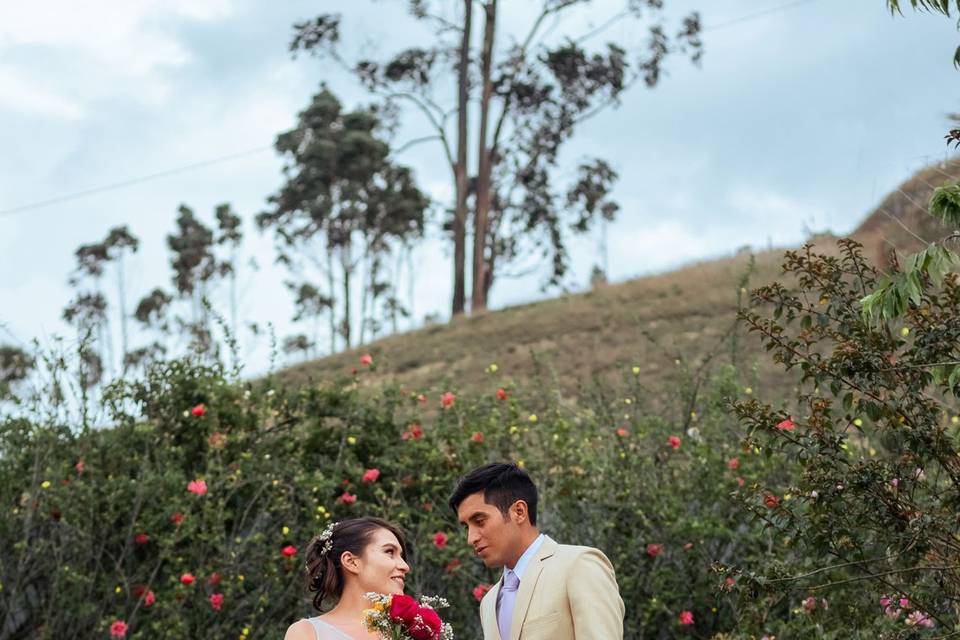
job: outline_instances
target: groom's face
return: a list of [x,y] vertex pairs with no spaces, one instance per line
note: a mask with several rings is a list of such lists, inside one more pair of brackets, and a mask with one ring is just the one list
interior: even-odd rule
[[458,519],[467,531],[467,542],[487,567],[498,567],[506,565],[514,555],[520,533],[516,523],[509,516],[505,517],[497,507],[486,502],[482,491],[466,497],[458,508]]

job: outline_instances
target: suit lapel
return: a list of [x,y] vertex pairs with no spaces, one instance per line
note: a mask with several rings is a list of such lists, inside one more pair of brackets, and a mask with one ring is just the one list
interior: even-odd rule
[[500,588],[502,581],[502,577],[490,590],[484,597],[481,604],[481,621],[484,632],[484,636],[485,640],[502,640],[499,633],[499,627],[497,623],[497,601]]
[[558,544],[550,538],[546,536],[533,561],[528,564],[524,571],[517,594],[510,630],[510,640],[519,640],[521,630],[539,578],[544,568],[544,564],[556,551]]

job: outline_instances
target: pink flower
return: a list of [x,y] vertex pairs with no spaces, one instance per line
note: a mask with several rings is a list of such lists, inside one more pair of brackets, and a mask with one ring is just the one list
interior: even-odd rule
[[217,572],[213,572],[209,577],[207,581],[208,585],[214,586],[218,585],[221,581],[221,575]]
[[507,399],[508,395],[506,391],[502,388],[498,388],[496,392],[496,396],[498,400],[502,401]]
[[731,458],[727,463],[727,467],[732,470],[736,470],[739,466],[739,462],[738,458]]
[[433,537],[433,541],[434,545],[438,548],[443,548],[447,547],[448,537],[444,532],[437,532]]
[[913,611],[904,621],[905,624],[911,626],[922,626],[930,628],[934,627],[934,622],[925,614],[919,611]]
[[206,407],[202,404],[198,404],[191,409],[191,414],[195,417],[201,417],[205,415],[207,411]]
[[189,481],[187,489],[190,492],[200,496],[207,494],[207,485],[205,481],[201,479]]
[[78,475],[80,475],[84,472],[85,468],[85,464],[83,459],[80,459],[75,465],[75,469]]
[[291,545],[287,545],[281,550],[282,556],[289,558],[295,556],[297,553],[297,548]]
[[175,512],[170,518],[171,523],[177,526],[180,526],[184,520],[184,515],[180,512]]
[[441,397],[441,404],[444,409],[450,408],[454,405],[455,401],[455,395],[451,392],[445,392]]
[[743,487],[745,483],[744,479],[742,477],[736,476],[736,480],[738,487]]
[[772,494],[768,493],[763,497],[763,502],[765,506],[771,509],[776,508],[780,503],[780,498]]
[[892,605],[885,608],[884,613],[886,617],[893,620],[897,619],[902,614],[902,610],[898,608],[895,609]]
[[188,572],[181,575],[180,582],[185,585],[190,585],[195,582],[195,578],[193,574]]
[[478,602],[482,600],[484,596],[491,588],[490,584],[483,583],[476,585],[472,591],[473,596]]
[[145,533],[140,533],[135,536],[134,540],[136,544],[141,546],[146,545],[149,541],[149,535]]
[[367,469],[362,477],[362,482],[369,483],[376,482],[380,475],[379,469],[374,468],[372,469]]
[[339,502],[346,505],[350,505],[356,503],[357,499],[357,496],[349,493],[350,492],[344,492],[338,499]]
[[617,437],[618,436],[622,438],[628,436],[629,432],[626,428],[622,427],[621,427],[616,430]]
[[470,438],[472,442],[477,443],[482,443],[484,440],[484,434],[481,432],[474,432]]
[[795,429],[795,424],[792,418],[788,417],[776,425],[776,429],[783,431],[791,431]]
[[411,439],[419,439],[422,437],[423,433],[422,427],[418,424],[414,423],[411,427],[411,429],[403,433],[401,437],[404,441]]
[[110,628],[110,633],[111,637],[120,638],[125,638],[128,628],[127,623],[121,620],[117,620],[113,622]]
[[427,402],[427,396],[424,394],[419,394],[417,397],[417,401],[422,404]]
[[148,590],[144,595],[143,600],[145,606],[148,607],[152,606],[156,600],[156,596],[152,590]]
[[892,487],[897,488],[899,484],[899,482],[898,478],[894,478],[889,481],[889,483]]
[[210,597],[210,601],[211,607],[215,610],[219,611],[221,609],[223,602],[225,596],[221,593],[213,593]]
[[902,608],[909,608],[910,604],[909,599],[905,597],[901,597],[899,600],[899,606]]
[[647,555],[651,557],[655,557],[661,554],[663,550],[663,544],[657,543],[650,543],[646,545],[646,551]]
[[373,362],[373,357],[369,354],[365,354],[360,357],[360,361],[361,365],[370,366]]
[[887,595],[883,595],[880,599],[879,602],[880,606],[885,608],[886,607],[890,605],[891,601],[891,600]]
[[688,626],[694,624],[694,619],[693,615],[691,611],[686,610],[679,613],[679,621],[681,625]]
[[814,611],[816,607],[816,599],[811,596],[802,601],[802,606],[804,610],[808,613],[810,613]]
[[670,436],[668,439],[669,446],[676,450],[680,448],[681,444],[681,439],[677,436]]

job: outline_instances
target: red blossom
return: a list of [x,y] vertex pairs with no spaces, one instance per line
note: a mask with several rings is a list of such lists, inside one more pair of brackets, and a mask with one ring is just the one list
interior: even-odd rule
[[85,463],[83,459],[80,459],[74,466],[76,471],[78,475],[80,475],[84,472],[85,468]]
[[472,593],[474,597],[478,602],[482,600],[485,595],[493,586],[489,584],[483,583],[479,584],[473,588]]
[[744,479],[742,477],[736,476],[736,480],[738,487],[743,487],[745,483]]
[[780,503],[780,498],[770,493],[766,493],[763,499],[763,502],[765,506],[771,509],[776,508]]
[[205,415],[207,411],[205,405],[201,403],[195,406],[191,410],[191,414],[195,417],[201,417]]
[[215,586],[221,583],[222,577],[218,572],[214,572],[208,577],[207,583],[212,586]]
[[454,404],[456,399],[455,395],[451,392],[445,392],[441,397],[441,406],[445,409],[452,407]]
[[148,590],[145,594],[143,598],[144,606],[148,607],[152,606],[156,600],[156,596],[152,590]]
[[681,438],[675,435],[668,438],[668,442],[669,446],[676,450],[680,448],[681,444]]
[[349,493],[350,492],[345,492],[338,498],[338,502],[347,505],[355,504],[357,500],[357,496]]
[[133,596],[138,599],[142,597],[146,591],[146,587],[143,585],[135,585],[131,591]]
[[454,558],[448,562],[445,566],[445,572],[449,574],[452,573],[461,566],[460,559]]
[[224,595],[221,593],[212,593],[209,599],[210,604],[213,609],[218,611],[221,609],[224,599]]
[[370,366],[373,362],[373,357],[369,354],[365,354],[360,357],[360,364],[366,366]]
[[776,429],[783,431],[792,431],[795,427],[795,423],[790,416],[776,425]]
[[421,425],[415,422],[408,431],[404,432],[401,436],[403,440],[415,439],[419,439],[423,436],[423,431]]
[[448,537],[446,533],[442,532],[436,532],[433,537],[433,541],[434,545],[438,548],[446,548],[448,541]]
[[205,481],[201,479],[197,479],[189,482],[187,488],[188,491],[195,494],[199,496],[205,495],[207,492],[207,485]]
[[295,556],[297,553],[297,548],[291,545],[287,545],[281,550],[282,556],[289,558]]
[[412,624],[419,608],[419,605],[413,597],[402,594],[392,596],[389,614],[391,619],[395,622],[406,624]]
[[621,427],[616,430],[617,437],[618,436],[622,438],[625,437],[629,435],[629,431],[625,428]]
[[184,520],[184,515],[180,512],[175,512],[170,518],[171,523],[177,526],[180,526]]
[[110,629],[110,633],[111,637],[118,638],[124,638],[128,630],[128,626],[126,622],[121,620],[117,620],[112,623]]
[[147,544],[150,539],[148,534],[144,533],[140,533],[135,536],[134,540],[136,544],[142,546]]
[[418,608],[415,623],[409,629],[410,635],[416,640],[439,640],[442,624],[440,617],[432,608],[420,606]]
[[498,400],[503,401],[507,399],[508,395],[506,391],[502,388],[498,388],[496,392],[496,396]]
[[686,610],[679,613],[679,624],[686,626],[693,625],[695,620],[691,611]]
[[195,582],[195,578],[193,574],[188,572],[181,575],[180,582],[185,585],[190,585]]
[[362,482],[369,483],[376,482],[380,475],[379,469],[374,468],[372,469],[367,469],[364,473],[362,477]]
[[736,470],[739,466],[739,462],[738,458],[731,458],[727,463],[727,467],[732,470]]
[[475,443],[482,443],[484,440],[484,434],[481,432],[474,432],[471,437],[470,440]]
[[663,550],[663,544],[659,543],[649,543],[646,547],[646,551],[647,555],[651,557],[655,557],[661,554]]

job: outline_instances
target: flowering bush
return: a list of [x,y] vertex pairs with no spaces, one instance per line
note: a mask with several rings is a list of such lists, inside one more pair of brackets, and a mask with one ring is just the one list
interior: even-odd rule
[[730,496],[788,473],[784,461],[739,448],[744,434],[725,404],[745,387],[731,367],[693,370],[681,362],[659,392],[642,388],[626,367],[622,385],[586,388],[576,406],[563,401],[538,379],[519,387],[490,366],[490,390],[476,397],[443,388],[416,390],[381,385],[370,367],[334,383],[287,389],[271,377],[253,383],[233,380],[221,368],[177,360],[154,368],[141,380],[118,381],[105,392],[102,428],[91,428],[49,393],[36,413],[0,419],[0,631],[9,637],[280,638],[288,624],[312,613],[302,578],[302,546],[331,520],[367,513],[395,521],[410,533],[411,593],[441,593],[452,602],[446,617],[460,638],[480,637],[476,602],[500,577],[473,558],[445,501],[457,478],[470,468],[491,460],[514,459],[531,471],[541,487],[540,526],[560,542],[598,546],[612,558],[626,606],[627,637],[706,637],[736,629],[764,631],[766,622],[741,622],[739,597],[728,583],[740,577],[717,570],[718,565],[762,563],[775,538],[760,523],[752,524]]

